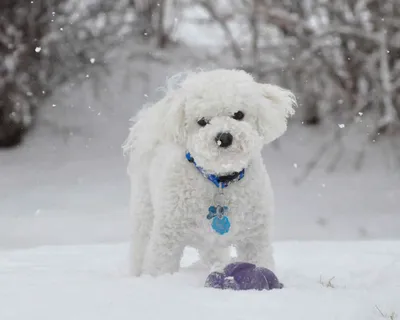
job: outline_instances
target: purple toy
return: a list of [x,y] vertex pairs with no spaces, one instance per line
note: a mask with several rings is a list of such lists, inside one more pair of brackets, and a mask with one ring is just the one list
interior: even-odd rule
[[253,264],[244,262],[236,262],[228,265],[224,268],[223,273],[219,272],[212,272],[206,279],[205,287],[210,287],[220,289],[245,290],[264,290],[279,289],[283,288],[283,284],[281,284],[275,274],[267,268],[259,267]]

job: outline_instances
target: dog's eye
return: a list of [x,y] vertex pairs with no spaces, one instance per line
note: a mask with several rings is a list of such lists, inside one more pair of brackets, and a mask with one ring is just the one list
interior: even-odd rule
[[205,127],[208,123],[208,121],[206,119],[202,118],[196,122],[202,127]]
[[244,117],[244,113],[241,111],[236,112],[233,116],[233,119],[238,120],[242,120]]

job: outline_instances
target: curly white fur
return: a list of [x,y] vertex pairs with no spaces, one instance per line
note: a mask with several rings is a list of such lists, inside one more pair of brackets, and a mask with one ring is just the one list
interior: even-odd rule
[[[238,259],[273,269],[274,263],[271,244],[273,209],[273,195],[269,178],[261,157],[261,147],[282,135],[286,130],[288,117],[294,113],[295,99],[291,92],[275,85],[258,83],[248,74],[243,71],[218,69],[191,73],[174,89],[169,89],[160,101],[141,110],[136,118],[124,147],[130,156],[128,171],[131,181],[131,211],[132,215],[131,268],[132,274],[137,276],[143,273],[155,275],[177,272],[184,246],[191,246],[198,249],[203,263],[210,267],[222,267],[229,262],[229,246],[234,245],[238,253]],[[198,172],[194,165],[185,158],[186,151],[190,152],[199,166],[209,173],[223,175],[246,168],[245,178],[224,188],[224,198],[230,209],[231,230],[223,236],[215,233],[206,217],[218,189]],[[230,132],[234,138],[229,148],[221,148],[214,138],[221,132]],[[232,117],[238,110],[244,113],[244,119],[239,121]],[[203,127],[197,123],[202,117],[209,123]]]

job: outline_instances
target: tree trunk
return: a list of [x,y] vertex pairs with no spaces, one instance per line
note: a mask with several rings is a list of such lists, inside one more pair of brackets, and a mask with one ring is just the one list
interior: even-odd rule
[[15,111],[18,107],[12,99],[11,97],[15,96],[15,87],[11,84],[7,84],[3,86],[0,92],[0,148],[7,148],[16,146],[20,144],[24,133],[24,128],[22,122],[23,121],[19,121],[17,112]]
[[318,104],[316,99],[311,99],[307,105],[306,105],[304,110],[303,123],[308,126],[316,126],[320,124],[321,123],[321,119],[319,111]]

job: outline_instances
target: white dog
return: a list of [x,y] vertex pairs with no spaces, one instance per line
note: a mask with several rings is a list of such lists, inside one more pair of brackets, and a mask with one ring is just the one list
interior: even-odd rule
[[269,178],[261,157],[261,148],[286,132],[288,116],[294,113],[295,99],[291,92],[274,85],[256,83],[250,75],[243,71],[220,69],[189,74],[178,88],[171,90],[157,103],[139,112],[123,149],[130,153],[129,172],[131,183],[131,208],[133,220],[133,229],[131,245],[131,270],[133,275],[147,274],[158,275],[177,272],[185,245],[197,248],[202,262],[215,270],[224,266],[230,260],[230,246],[236,246],[238,260],[252,263],[274,270],[274,263],[271,241],[271,232],[273,213],[273,196]]

